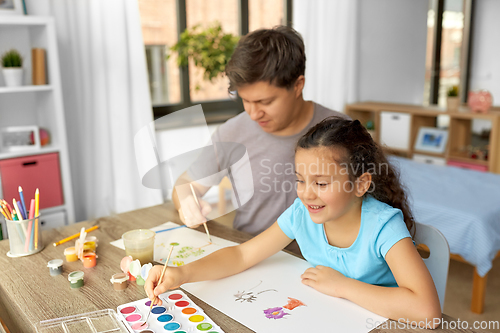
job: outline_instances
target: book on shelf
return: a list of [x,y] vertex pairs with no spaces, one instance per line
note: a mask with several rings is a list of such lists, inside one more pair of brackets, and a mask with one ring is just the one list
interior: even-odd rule
[[45,50],[41,48],[32,48],[32,85],[43,85],[47,84],[46,76],[45,61]]

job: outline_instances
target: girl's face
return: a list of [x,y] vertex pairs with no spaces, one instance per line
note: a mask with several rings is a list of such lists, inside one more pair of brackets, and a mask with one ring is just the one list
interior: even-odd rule
[[308,210],[313,222],[320,224],[338,220],[354,209],[358,207],[361,200],[361,196],[358,190],[359,186],[349,180],[348,170],[348,166],[343,163],[335,162],[342,160],[342,151],[337,149],[319,148],[311,149],[298,149],[295,156],[295,167],[297,179],[297,195]]

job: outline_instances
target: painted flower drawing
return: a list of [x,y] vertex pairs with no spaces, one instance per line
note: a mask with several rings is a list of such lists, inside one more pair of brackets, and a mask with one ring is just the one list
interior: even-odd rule
[[284,312],[282,307],[276,307],[274,308],[270,308],[266,310],[264,310],[264,314],[266,315],[266,318],[273,319],[280,319],[284,317],[285,315],[289,315],[288,313]]

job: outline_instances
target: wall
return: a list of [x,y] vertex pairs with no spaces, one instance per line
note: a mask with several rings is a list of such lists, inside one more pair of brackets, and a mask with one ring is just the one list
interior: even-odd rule
[[361,0],[359,8],[359,38],[360,42],[359,53],[359,101],[369,100],[400,103],[421,104],[423,100],[427,23],[428,1],[402,0]]
[[500,11],[500,1],[496,0],[477,0],[475,4],[473,39],[471,59],[470,78],[470,90],[484,89],[488,90],[493,94],[493,105],[500,105],[500,63],[499,59],[500,49],[500,43],[498,43],[498,35],[500,31],[500,21],[498,18]]

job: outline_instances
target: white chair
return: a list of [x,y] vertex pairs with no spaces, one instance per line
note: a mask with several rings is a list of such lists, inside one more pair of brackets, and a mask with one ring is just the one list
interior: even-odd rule
[[450,254],[449,246],[447,240],[439,230],[432,226],[420,223],[416,223],[416,227],[414,240],[417,246],[422,244],[427,246],[429,253],[430,253],[428,258],[422,258],[431,275],[438,293],[441,309],[443,311],[448,273]]

